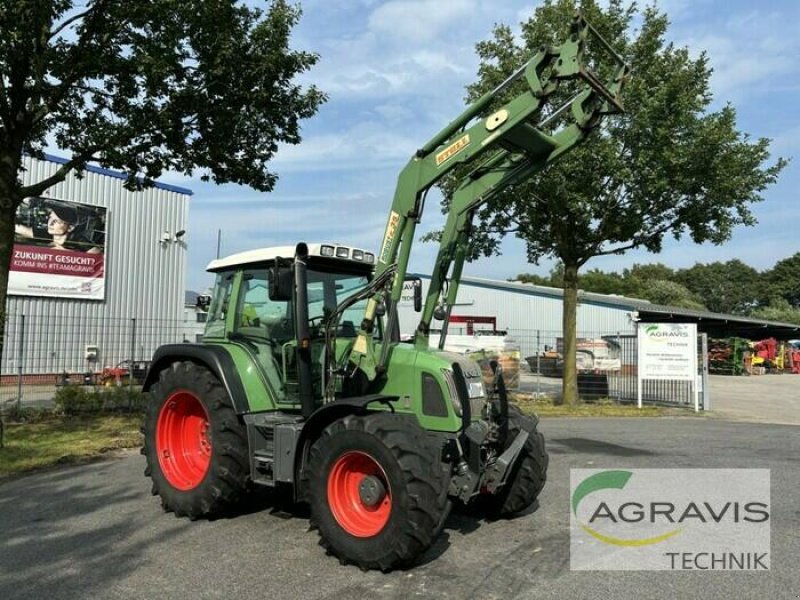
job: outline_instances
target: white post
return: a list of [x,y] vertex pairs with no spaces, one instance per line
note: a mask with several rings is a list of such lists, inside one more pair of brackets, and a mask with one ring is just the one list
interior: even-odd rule
[[642,341],[642,337],[639,323],[637,323],[637,375],[636,373],[637,381],[637,405],[640,410],[642,407],[643,383],[642,378],[642,360],[643,354]]

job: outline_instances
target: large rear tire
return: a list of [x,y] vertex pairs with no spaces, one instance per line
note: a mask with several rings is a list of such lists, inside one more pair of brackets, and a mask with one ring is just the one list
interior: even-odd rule
[[160,373],[158,382],[152,386],[143,429],[144,443],[142,451],[148,461],[144,474],[152,478],[152,495],[160,495],[164,509],[192,519],[214,517],[231,511],[242,498],[248,486],[249,470],[246,430],[236,414],[226,391],[209,369],[191,362],[175,362]]
[[546,451],[544,437],[538,430],[538,418],[526,415],[515,405],[509,403],[507,444],[511,443],[521,430],[528,431],[528,437],[515,463],[512,467],[505,484],[497,494],[482,496],[487,516],[494,519],[499,518],[510,517],[525,510],[535,503],[545,484],[549,457]]
[[378,569],[385,571],[412,563],[431,546],[446,518],[448,509],[447,492],[449,469],[441,461],[441,446],[411,418],[391,414],[375,413],[365,416],[350,415],[329,425],[310,449],[307,469],[308,497],[311,508],[311,526],[318,528],[322,545],[343,563],[352,563],[363,569]]

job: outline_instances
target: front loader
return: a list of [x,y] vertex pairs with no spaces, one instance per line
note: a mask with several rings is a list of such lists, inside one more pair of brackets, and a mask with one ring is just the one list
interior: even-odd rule
[[[217,277],[202,344],[164,345],[155,352],[143,389],[151,394],[144,426],[146,472],[165,509],[190,518],[207,518],[230,512],[256,485],[274,488],[310,505],[312,523],[329,552],[362,568],[388,570],[413,563],[436,539],[454,502],[478,505],[490,518],[512,516],[533,505],[545,482],[548,458],[535,416],[526,416],[508,402],[501,370],[496,368],[494,385],[487,390],[477,363],[443,350],[447,326],[468,248],[473,214],[497,193],[536,174],[585,138],[605,114],[621,111],[619,96],[628,70],[624,63],[581,16],[577,16],[567,39],[559,46],[545,47],[493,91],[484,96],[416,152],[401,173],[378,254],[341,244],[310,244],[254,250],[213,261],[208,268]],[[400,343],[397,305],[405,283],[410,252],[428,190],[447,175],[457,181],[426,298],[415,288],[420,320],[412,343]],[[586,67],[589,40],[611,58],[604,80]],[[444,321],[438,349],[428,347],[431,319]]]

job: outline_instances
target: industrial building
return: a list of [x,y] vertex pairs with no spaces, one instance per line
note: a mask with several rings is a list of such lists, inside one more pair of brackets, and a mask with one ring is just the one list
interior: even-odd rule
[[[165,342],[182,341],[187,248],[187,228],[190,190],[162,183],[138,192],[124,189],[125,174],[89,165],[81,179],[69,174],[65,181],[50,188],[43,197],[26,199],[17,213],[14,255],[10,274],[5,343],[1,367],[5,382],[12,376],[42,377],[42,381],[75,373],[95,372],[126,360],[148,360],[155,348]],[[26,157],[22,182],[27,185],[53,175],[66,160],[47,154],[43,160]]]
[[[559,289],[523,283],[464,277],[460,285],[456,302],[451,314],[460,318],[461,323],[450,325],[449,333],[474,333],[470,323],[474,323],[474,331],[491,328],[485,321],[494,319],[494,328],[507,332],[519,344],[522,357],[530,356],[549,348],[555,349],[561,336],[563,291]],[[796,325],[655,304],[639,299],[590,293],[580,291],[578,296],[577,325],[577,337],[586,339],[613,338],[629,339],[636,336],[637,322],[697,323],[698,333],[706,333],[710,338],[735,336],[757,340],[770,337],[784,340],[800,338],[800,326]],[[399,307],[401,334],[412,335],[418,321],[418,315],[413,312],[413,294],[409,282]],[[423,298],[427,292],[429,277],[422,274]],[[435,320],[431,327],[438,326]]]

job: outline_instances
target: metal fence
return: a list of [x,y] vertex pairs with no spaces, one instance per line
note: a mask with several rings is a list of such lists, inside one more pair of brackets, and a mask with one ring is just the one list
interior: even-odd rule
[[[129,318],[115,319],[83,319],[78,322],[63,317],[14,315],[7,321],[2,372],[0,376],[0,411],[16,406],[49,405],[58,386],[66,384],[120,384],[113,374],[116,367],[129,368],[147,362],[160,344],[188,342],[185,321]],[[637,337],[633,332],[593,332],[579,331],[577,356],[579,393],[584,400],[606,398],[622,403],[636,402],[637,396]],[[561,393],[563,365],[563,337],[560,331],[534,330],[508,330],[508,334],[518,348],[522,367],[518,385],[518,390],[558,398]],[[643,402],[685,406],[694,406],[693,391],[689,382],[644,381]],[[709,408],[706,355],[702,339],[698,348],[698,381],[701,391],[701,407]],[[460,327],[450,327],[451,335],[466,334]],[[476,334],[476,344],[481,344],[481,336]]]
[[[577,334],[578,391],[582,399],[588,400],[606,398],[621,403],[636,403],[638,398],[638,345],[636,332],[590,332],[582,331]],[[523,374],[520,378],[520,391],[560,398],[563,372],[563,338],[560,331],[533,330],[509,330],[508,334],[519,345]],[[699,334],[698,338],[697,355],[698,372],[694,382],[643,380],[642,403],[687,407],[694,408],[694,390],[696,385],[699,395],[699,409],[710,409],[708,379],[707,340],[705,334]]]
[[7,320],[0,383],[0,412],[15,407],[49,404],[58,386],[68,384],[86,384],[91,385],[119,383],[121,371],[140,371],[159,345],[185,341],[186,324],[180,320],[121,318],[72,319],[67,317],[46,315],[42,316],[10,315]]

